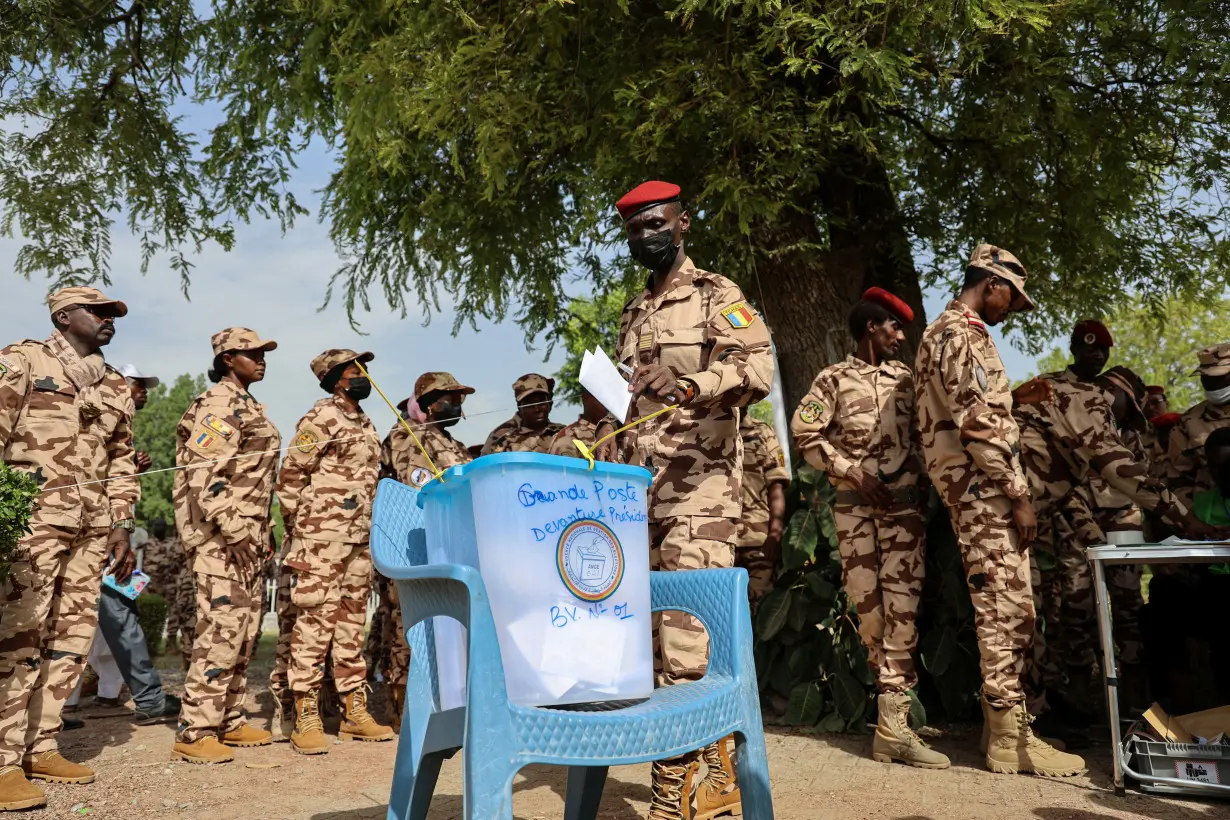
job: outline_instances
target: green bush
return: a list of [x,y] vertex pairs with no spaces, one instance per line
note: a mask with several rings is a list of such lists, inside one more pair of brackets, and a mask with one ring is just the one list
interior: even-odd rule
[[[834,490],[825,475],[804,464],[796,474],[789,496],[793,504],[783,542],[782,570],[774,589],[759,603],[754,621],[756,662],[762,698],[781,723],[827,732],[860,731],[873,718],[875,681],[857,631],[856,615],[841,586],[841,568],[832,509]],[[977,713],[980,679],[972,609],[957,546],[946,514],[933,493],[929,510],[926,577],[919,609],[919,685],[914,695],[913,718],[918,726],[926,722],[928,714],[954,721],[967,720]]]
[[152,593],[143,593],[137,599],[138,621],[145,635],[147,646],[152,657],[162,654],[164,642],[163,635],[167,612],[167,602],[162,596]]
[[7,578],[17,553],[18,545],[22,537],[30,532],[30,522],[39,490],[36,480],[26,473],[15,470],[0,461],[0,583]]

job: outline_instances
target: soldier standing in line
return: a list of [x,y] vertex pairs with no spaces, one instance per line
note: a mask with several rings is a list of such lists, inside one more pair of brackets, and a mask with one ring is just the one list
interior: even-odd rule
[[552,441],[564,426],[550,421],[549,415],[552,408],[555,383],[554,379],[531,373],[523,375],[512,384],[518,411],[513,418],[498,426],[488,437],[481,451],[482,455],[507,452],[533,452],[546,453]]
[[44,793],[27,777],[61,783],[91,783],[96,776],[89,768],[63,759],[56,747],[63,705],[75,688],[96,629],[101,574],[109,558],[116,580],[126,581],[136,559],[129,547],[135,505],[140,496],[132,438],[133,401],[124,377],[105,363],[101,350],[115,335],[114,319],[127,315],[127,306],[90,287],[61,288],[47,299],[55,331],[44,341],[26,340],[0,349],[0,458],[13,469],[33,476],[41,490],[30,524],[32,531],[19,541],[20,553],[0,591],[0,741],[0,811],[46,805]]
[[[440,470],[471,462],[470,455],[465,446],[454,438],[447,429],[461,421],[464,398],[475,392],[473,388],[460,384],[449,372],[427,372],[416,380],[414,406],[408,408],[407,416],[418,419],[413,426],[415,434],[430,457],[430,463],[402,425],[397,425],[386,440],[387,447],[382,452],[382,473],[416,489],[425,486],[434,476],[431,465]],[[382,639],[388,651],[388,668],[387,681],[390,693],[390,716],[395,730],[400,731],[410,656],[402,623],[400,605],[395,584],[389,582],[386,586],[388,616]]]
[[1230,426],[1230,341],[1205,348],[1198,353],[1199,366],[1196,372],[1205,391],[1205,400],[1183,413],[1171,430],[1167,455],[1167,483],[1188,508],[1192,508],[1195,494],[1214,490],[1215,482],[1207,464],[1204,445],[1206,439],[1215,429]]
[[598,439],[598,428],[608,414],[605,407],[585,389],[581,388],[582,411],[577,420],[562,429],[552,440],[548,449],[549,454],[576,457],[580,454],[573,442],[579,440],[591,449]]
[[179,573],[185,559],[182,543],[168,531],[167,522],[160,517],[151,522],[151,537],[143,549],[143,570],[151,579],[145,591],[161,595],[168,604],[167,627],[167,654],[178,653],[177,636],[180,626],[178,619],[180,613],[174,612],[173,604]]
[[[738,427],[740,409],[762,399],[770,389],[773,367],[768,329],[733,281],[697,267],[685,253],[684,238],[691,218],[680,202],[678,185],[647,181],[617,201],[633,259],[651,272],[645,290],[633,297],[622,312],[617,348],[619,361],[636,369],[629,390],[635,395],[633,417],[641,417],[677,403],[678,409],[638,425],[625,438],[629,463],[647,467],[653,474],[648,500],[651,569],[668,571],[732,566],[741,508],[743,453]],[[691,755],[653,763],[650,819],[709,818],[739,809],[739,792],[724,740]],[[655,623],[659,686],[702,678],[707,665],[708,637],[700,623],[687,614],[666,611]],[[701,759],[708,769],[703,782],[698,779]],[[603,457],[615,448],[604,446]]]
[[859,615],[859,632],[880,691],[873,757],[882,763],[897,760],[919,768],[942,769],[950,765],[947,757],[931,748],[909,727],[910,691],[918,682],[913,656],[918,640],[916,618],[925,572],[925,524],[922,513],[926,490],[916,413],[914,379],[909,367],[896,359],[905,338],[903,327],[914,320],[913,310],[898,297],[873,286],[851,310],[847,325],[858,346],[854,354],[822,371],[796,411],[791,428],[803,457],[815,468],[826,472],[836,491],[834,511],[843,570],[843,586]]
[[[1012,416],[1014,400],[1004,368],[986,325],[999,324],[1010,312],[1033,307],[1024,289],[1026,271],[1012,254],[987,244],[976,246],[966,270],[961,291],[924,333],[917,356],[915,371],[919,425],[928,475],[948,510],[961,552],[974,610],[983,681],[983,707],[989,733],[985,764],[993,772],[1070,776],[1086,770],[1082,758],[1059,752],[1032,732],[1021,679],[1034,629],[1035,613],[1029,571],[1029,546],[1036,536],[1037,522],[1030,502],[1029,487],[1016,456],[1020,433]],[[1038,400],[1047,390],[1032,383],[1020,390],[1019,400]]]
[[176,620],[179,626],[179,648],[183,668],[186,674],[190,665],[197,624],[195,576],[190,563],[185,560],[176,576],[173,607],[177,614]]
[[210,764],[234,760],[228,747],[252,747],[270,744],[270,733],[248,725],[244,705],[247,688],[247,667],[260,634],[261,562],[272,543],[270,510],[281,441],[280,433],[249,389],[265,377],[265,354],[277,348],[277,342],[261,339],[249,328],[230,327],[211,337],[213,364],[208,374],[214,385],[192,401],[178,424],[174,489],[177,522],[195,578],[197,628],[184,689],[183,705],[172,756],[191,763]]
[[289,685],[295,699],[295,727],[290,739],[293,750],[302,754],[325,754],[329,750],[320,717],[319,701],[326,660],[331,654],[337,691],[344,701],[340,737],[369,741],[384,741],[394,737],[391,729],[375,722],[366,707],[366,668],[362,653],[364,624],[373,568],[368,546],[372,504],[379,475],[380,437],[359,404],[370,394],[371,384],[355,364],[371,362],[373,354],[333,348],[312,359],[311,370],[329,397],[320,400],[300,421],[276,486],[287,532],[282,571],[290,573],[289,602],[294,622],[289,639]]
[[744,447],[742,498],[743,514],[739,522],[735,559],[735,565],[748,571],[749,602],[752,607],[772,589],[781,554],[781,541],[785,525],[786,491],[791,479],[785,468],[785,457],[773,426],[753,418],[746,410],[741,414],[740,431]]

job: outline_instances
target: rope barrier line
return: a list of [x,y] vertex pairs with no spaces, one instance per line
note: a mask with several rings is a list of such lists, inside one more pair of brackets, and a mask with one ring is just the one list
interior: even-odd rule
[[673,404],[662,408],[633,422],[627,424],[613,431],[595,442],[592,448],[586,446],[581,440],[573,439],[573,443],[588,462],[588,469],[592,471],[595,467],[595,459],[594,454],[604,443],[617,435],[665,413],[678,409],[679,404]]
[[388,406],[408,433],[427,461],[436,479],[443,481],[441,472],[436,466],[423,445],[409,424],[407,419],[403,417],[378,385],[370,376],[360,361],[356,359],[355,363],[361,372],[365,376]]

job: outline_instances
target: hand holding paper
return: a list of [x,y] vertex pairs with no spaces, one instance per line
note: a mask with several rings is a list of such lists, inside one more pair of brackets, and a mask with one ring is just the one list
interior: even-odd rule
[[579,378],[580,384],[604,406],[621,423],[626,422],[632,395],[628,389],[628,382],[601,348],[596,346],[593,352],[586,351],[581,364]]

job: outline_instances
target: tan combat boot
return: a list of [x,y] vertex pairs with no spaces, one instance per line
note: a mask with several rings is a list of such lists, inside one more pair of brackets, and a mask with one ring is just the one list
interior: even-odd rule
[[[990,720],[989,713],[990,707],[985,698],[980,697],[984,721],[983,722],[979,750],[981,754],[986,755],[988,750],[990,738]],[[1066,751],[1066,745],[1060,740],[1056,738],[1041,737],[1039,738],[1048,744],[1058,751]]]
[[989,719],[990,739],[986,756],[986,765],[990,771],[1003,774],[1034,773],[1049,777],[1065,777],[1078,775],[1087,771],[1083,759],[1078,756],[1059,751],[1032,733],[1031,726],[1032,719],[1023,705],[1019,703],[1009,708],[997,709],[988,704],[987,711]]
[[651,797],[648,820],[685,820],[685,807],[690,806],[693,787],[699,776],[699,761],[694,760],[690,762],[685,758],[675,758],[664,761],[655,761],[651,763]]
[[909,716],[911,701],[909,695],[904,693],[886,693],[880,695],[878,705],[879,717],[873,741],[872,757],[876,762],[889,763],[895,760],[910,766],[927,769],[948,769],[951,763],[946,756],[932,749],[909,725]]
[[[732,763],[728,753],[726,738],[701,749],[700,759],[704,761],[707,770],[705,776],[692,788],[686,788],[684,792],[692,795],[685,812],[685,820],[709,820],[725,815],[738,816],[742,814],[741,797]],[[694,777],[698,777],[699,767],[694,768]]]
[[173,747],[173,758],[196,764],[219,764],[234,761],[234,755],[220,742],[216,736],[209,735],[190,743],[177,740]]
[[319,690],[312,691],[296,698],[295,705],[296,719],[294,729],[290,737],[291,748],[296,752],[307,755],[324,754],[328,752],[328,739],[324,733],[319,711]]
[[378,723],[368,712],[366,702],[366,685],[362,685],[343,696],[343,717],[338,736],[347,739],[372,742],[390,741],[394,736],[393,729]]
[[56,783],[77,784],[87,784],[95,781],[95,773],[86,766],[68,761],[55,749],[34,756],[23,761],[23,768],[28,777]]
[[234,729],[225,733],[222,738],[222,743],[227,746],[236,747],[256,747],[268,745],[272,742],[272,736],[270,732],[253,727],[249,724],[245,723]]
[[46,798],[42,790],[35,784],[28,780],[20,767],[13,765],[0,768],[0,811],[16,810],[39,807],[46,805]]

